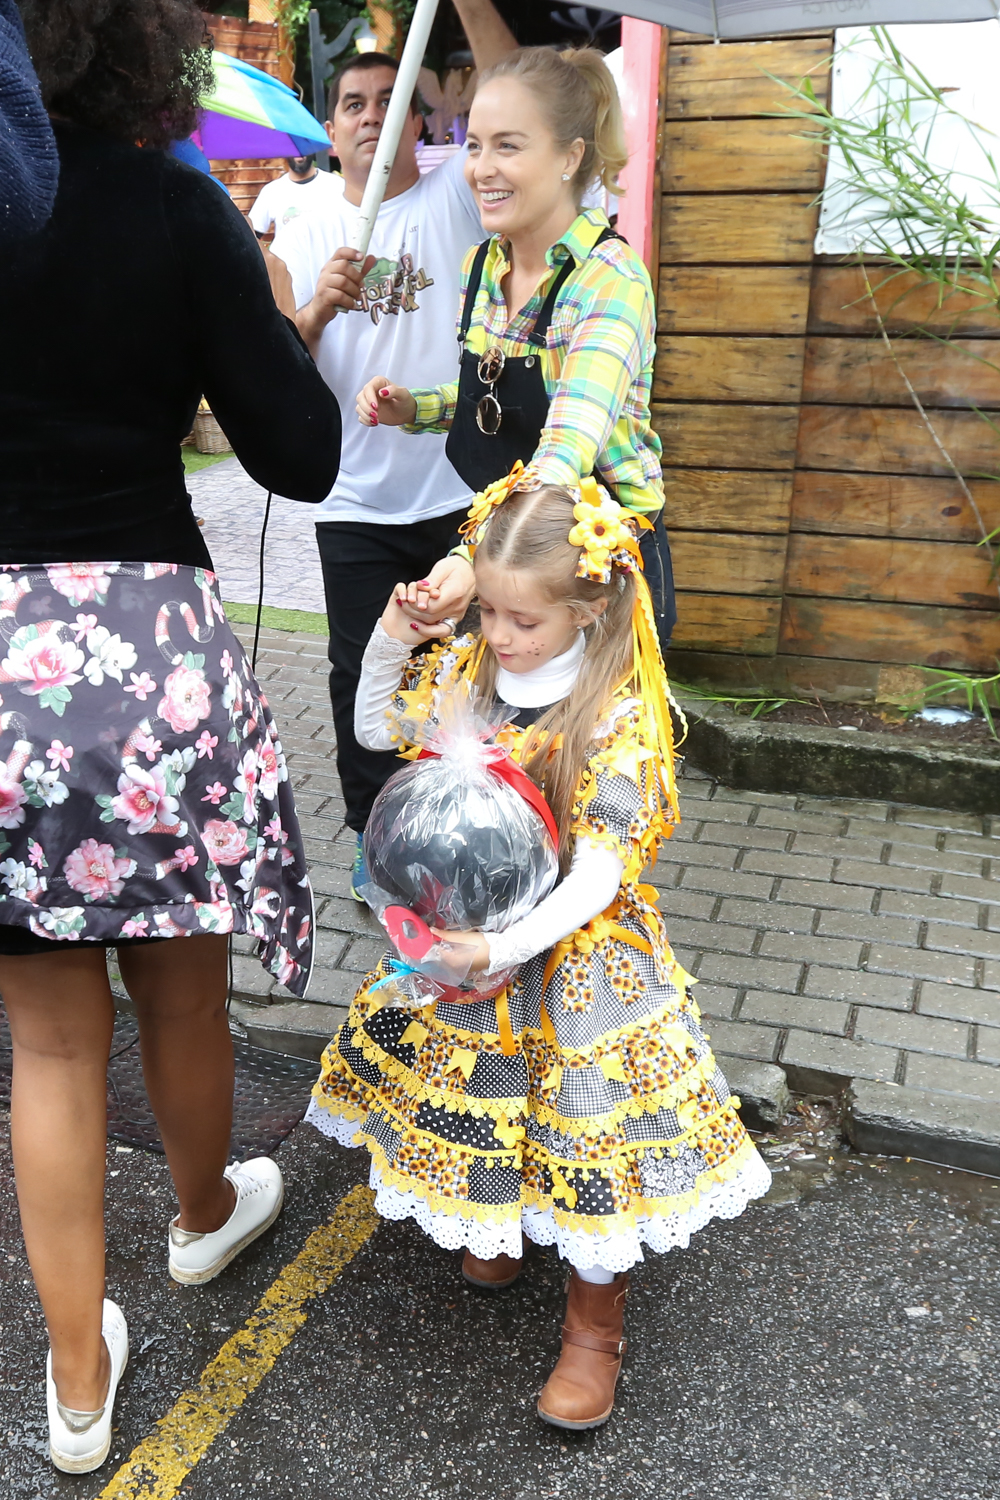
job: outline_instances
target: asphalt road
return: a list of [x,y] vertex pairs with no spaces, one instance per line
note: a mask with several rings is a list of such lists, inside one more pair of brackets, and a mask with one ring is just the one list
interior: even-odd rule
[[[128,1495],[289,1500],[425,1497],[430,1500],[547,1500],[551,1497],[680,1500],[998,1500],[1000,1491],[996,1347],[1000,1305],[997,1265],[1000,1183],[921,1165],[852,1156],[822,1139],[778,1144],[773,1194],[738,1221],[713,1225],[685,1251],[650,1260],[635,1276],[628,1321],[630,1347],[615,1417],[597,1434],[572,1436],[543,1427],[534,1416],[534,1399],[557,1353],[563,1277],[552,1253],[533,1252],[521,1281],[505,1294],[475,1294],[460,1280],[457,1258],[435,1248],[410,1224],[381,1224],[325,1294],[306,1306],[307,1318],[277,1362],[187,1477],[163,1489],[137,1488]],[[113,1457],[100,1473],[79,1480],[55,1474],[46,1459],[43,1383],[45,1337],[21,1247],[6,1140],[0,1144],[0,1422],[3,1498],[98,1497],[117,1469],[245,1319],[273,1279],[367,1172],[364,1155],[342,1151],[300,1126],[277,1153],[288,1184],[288,1207],[275,1229],[209,1288],[177,1288],[166,1277],[163,1239],[173,1200],[163,1159],[140,1151],[109,1149],[109,1293],[122,1303],[130,1322],[133,1356],[119,1399]]]

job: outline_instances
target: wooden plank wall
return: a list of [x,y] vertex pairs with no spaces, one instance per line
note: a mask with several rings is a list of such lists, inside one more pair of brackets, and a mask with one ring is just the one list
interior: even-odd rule
[[812,249],[823,168],[822,151],[786,119],[759,117],[778,108],[783,91],[767,74],[795,81],[809,73],[821,98],[827,89],[832,32],[813,36],[722,44],[675,32],[669,38],[663,106],[657,360],[655,369],[653,420],[662,440],[667,523],[671,533],[679,604],[672,665],[680,677],[692,675],[685,658],[697,656],[767,659],[778,651],[806,341]]
[[[203,13],[217,50],[238,57],[274,77],[284,77],[287,67],[279,52],[279,28],[273,24],[254,22],[230,16]],[[211,160],[212,173],[225,184],[238,208],[245,213],[249,210],[263,186],[286,170],[284,158],[273,159]]]
[[[821,94],[833,35],[826,33],[779,41],[714,45],[674,33],[669,43],[664,102],[658,344],[653,417],[664,443],[664,476],[678,587],[678,623],[670,665],[681,680],[843,699],[890,698],[914,690],[917,664],[989,672],[1000,653],[1000,599],[978,539],[978,525],[920,417],[878,333],[860,268],[815,260],[812,249],[823,163],[814,145],[783,120],[752,117],[774,107],[775,86],[763,71],[791,79],[810,73]],[[946,446],[966,475],[1000,471],[1000,441],[970,406],[1000,409],[1000,320],[961,291],[935,311],[932,291],[872,265],[868,275],[889,331],[899,358]],[[1000,484],[969,479],[987,527],[1000,526]],[[911,334],[916,323],[951,334],[959,320],[955,348]]]

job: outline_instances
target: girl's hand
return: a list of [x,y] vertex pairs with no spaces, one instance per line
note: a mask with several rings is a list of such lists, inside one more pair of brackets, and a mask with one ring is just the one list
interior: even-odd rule
[[413,648],[430,639],[449,635],[454,631],[455,621],[451,618],[428,619],[426,611],[416,619],[410,618],[402,603],[407,598],[407,584],[398,583],[387,605],[380,622],[387,635]]
[[475,575],[472,567],[462,556],[450,555],[435,564],[427,578],[405,586],[405,598],[400,597],[400,604],[411,621],[425,621],[429,615],[439,618],[448,617],[458,622],[463,618],[475,593]]
[[398,426],[412,421],[416,415],[416,402],[408,389],[392,385],[386,376],[375,376],[367,383],[357,397],[356,408],[358,418],[362,425],[369,426],[383,425]]
[[[474,954],[465,972],[470,973],[484,972],[489,966],[490,956],[489,946],[483,933],[475,930],[461,931],[436,929],[432,927],[431,931],[441,942],[453,945],[455,947],[474,948]],[[476,1003],[481,997],[470,997],[469,1003]]]

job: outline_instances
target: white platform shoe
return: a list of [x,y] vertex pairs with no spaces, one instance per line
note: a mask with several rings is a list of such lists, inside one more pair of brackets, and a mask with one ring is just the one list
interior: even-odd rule
[[113,1410],[118,1384],[127,1363],[129,1350],[126,1320],[119,1307],[106,1298],[103,1303],[102,1333],[109,1352],[111,1369],[108,1392],[103,1406],[96,1412],[78,1412],[67,1408],[59,1401],[52,1375],[51,1350],[48,1355],[46,1369],[46,1393],[51,1459],[56,1468],[65,1473],[76,1474],[90,1473],[104,1463],[110,1450]]
[[237,1197],[230,1219],[218,1230],[210,1233],[196,1233],[179,1229],[176,1218],[169,1225],[169,1274],[177,1282],[190,1285],[204,1284],[214,1278],[248,1245],[274,1223],[283,1206],[284,1188],[280,1170],[271,1158],[261,1157],[227,1168],[224,1175],[233,1185]]

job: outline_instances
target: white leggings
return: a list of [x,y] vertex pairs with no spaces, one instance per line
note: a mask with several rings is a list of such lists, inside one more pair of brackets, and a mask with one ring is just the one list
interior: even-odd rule
[[579,1277],[584,1281],[591,1284],[606,1285],[612,1283],[616,1273],[596,1264],[588,1267],[573,1266]]

